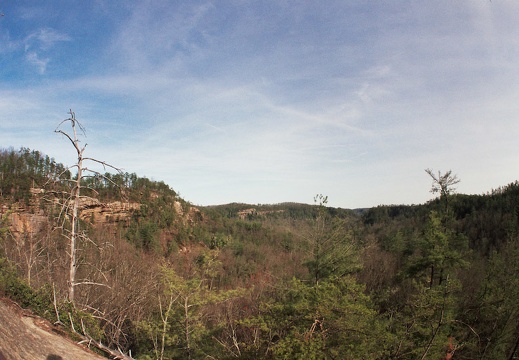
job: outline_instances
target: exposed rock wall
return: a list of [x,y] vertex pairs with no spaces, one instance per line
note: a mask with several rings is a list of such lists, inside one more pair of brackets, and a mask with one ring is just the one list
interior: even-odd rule
[[[0,204],[0,216],[8,215],[9,230],[15,239],[20,239],[24,235],[34,235],[42,231],[49,222],[48,216],[39,208],[40,200],[35,200],[41,192],[36,189],[30,193],[34,194],[28,207],[17,204]],[[95,224],[100,224],[125,222],[129,221],[133,214],[141,209],[141,204],[132,202],[126,202],[118,201],[103,203],[97,199],[89,197],[82,197],[80,200],[79,215],[82,220]],[[55,206],[59,206],[57,201]],[[73,205],[70,202],[69,206]]]
[[80,217],[84,220],[93,223],[115,223],[129,220],[134,212],[140,210],[142,204],[117,201],[106,203],[102,203],[98,200],[93,198],[86,197],[81,199],[80,204]]

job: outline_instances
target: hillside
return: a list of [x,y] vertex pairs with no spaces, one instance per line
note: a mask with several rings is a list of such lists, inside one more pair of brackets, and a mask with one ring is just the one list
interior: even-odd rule
[[519,316],[516,305],[519,300],[519,183],[513,183],[481,195],[447,194],[425,204],[381,206],[357,211],[327,207],[327,197],[317,196],[313,205],[291,203],[273,204],[230,204],[195,208],[165,184],[130,174],[108,174],[84,180],[85,193],[78,202],[78,250],[77,283],[74,302],[70,301],[68,290],[70,223],[70,203],[68,179],[73,178],[62,165],[34,150],[0,151],[1,203],[0,293],[54,323],[59,315],[63,331],[72,331],[138,359],[235,358],[249,359],[306,358],[432,359],[445,358],[472,359],[514,359],[519,345]]

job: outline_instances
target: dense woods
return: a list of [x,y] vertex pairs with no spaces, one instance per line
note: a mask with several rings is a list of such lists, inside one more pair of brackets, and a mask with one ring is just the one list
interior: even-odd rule
[[[426,204],[385,206],[353,211],[328,207],[326,196],[316,195],[313,205],[289,203],[270,205],[234,204],[197,208],[181,198],[166,184],[127,173],[105,173],[83,179],[88,200],[81,209],[80,231],[89,236],[79,243],[77,276],[90,281],[77,287],[74,304],[67,297],[67,247],[61,228],[66,225],[54,198],[70,186],[66,180],[75,178],[68,168],[36,150],[0,149],[0,199],[1,203],[0,292],[36,313],[105,345],[137,359],[515,359],[519,354],[519,185],[518,181],[480,195],[455,194],[453,186],[457,178],[429,172],[440,196]],[[125,214],[114,216],[109,205],[114,202],[130,204]],[[103,209],[103,222],[91,211],[97,206]]]

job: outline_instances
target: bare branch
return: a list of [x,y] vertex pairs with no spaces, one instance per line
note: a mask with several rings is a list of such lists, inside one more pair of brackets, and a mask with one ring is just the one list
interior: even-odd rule
[[74,282],[73,284],[74,286],[81,285],[94,285],[99,286],[106,287],[110,289],[112,289],[112,287],[106,284],[102,283],[100,283],[92,281],[82,281],[80,282]]
[[131,360],[132,358],[130,356],[126,355],[119,349],[117,351],[111,349],[104,345],[100,342],[94,339],[87,333],[83,323],[83,321],[81,321],[82,328],[83,334],[81,334],[72,327],[73,332],[82,339],[79,343],[87,343],[94,346],[98,349],[104,352],[109,355],[112,359],[127,360]]
[[[111,168],[115,170],[120,173],[122,172],[122,169],[116,167],[104,161],[102,161],[92,158],[86,157],[82,159],[90,161],[103,165],[103,166],[106,170],[106,167]],[[93,173],[93,171],[86,168],[84,169],[90,171],[92,171]]]

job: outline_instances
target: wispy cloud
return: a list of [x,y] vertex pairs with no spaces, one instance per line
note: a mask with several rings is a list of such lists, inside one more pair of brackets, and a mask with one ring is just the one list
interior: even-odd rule
[[24,41],[25,45],[25,51],[28,51],[31,47],[35,47],[41,50],[45,51],[50,49],[56,42],[65,41],[70,41],[71,39],[68,35],[60,33],[50,28],[42,28],[30,34],[26,37]]
[[119,65],[128,70],[143,72],[159,68],[166,67],[173,69],[182,69],[183,61],[187,58],[192,58],[197,51],[203,46],[205,35],[198,27],[203,20],[205,15],[212,10],[213,6],[210,2],[198,5],[179,4],[164,2],[159,4],[145,1],[132,4],[131,14],[127,20],[122,23],[114,37],[110,52],[118,54],[117,61]]
[[25,53],[25,58],[28,63],[36,67],[40,74],[44,74],[48,64],[51,60],[50,56],[46,56],[42,54],[49,54],[54,45],[59,42],[71,41],[71,38],[67,35],[56,31],[50,28],[43,28],[29,34],[23,41]]
[[44,74],[48,63],[51,60],[48,58],[40,59],[37,53],[35,52],[29,51],[31,52],[26,52],[26,59],[29,63],[38,68],[38,72],[41,74]]
[[6,31],[2,31],[1,27],[0,29],[0,55],[12,53],[13,52],[20,48],[22,44],[22,42],[11,38],[10,34]]

